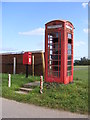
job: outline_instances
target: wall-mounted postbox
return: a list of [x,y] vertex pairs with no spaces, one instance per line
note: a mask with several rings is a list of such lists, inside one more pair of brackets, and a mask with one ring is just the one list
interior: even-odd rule
[[31,65],[32,61],[32,53],[30,52],[25,52],[23,55],[23,64],[26,65],[26,77],[28,77],[28,65]]
[[25,52],[23,55],[23,64],[27,65],[25,64],[30,65],[31,65],[32,61],[32,56],[31,58],[32,53],[30,52]]

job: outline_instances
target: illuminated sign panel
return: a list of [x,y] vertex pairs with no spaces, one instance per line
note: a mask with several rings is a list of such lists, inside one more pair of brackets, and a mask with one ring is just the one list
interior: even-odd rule
[[54,25],[50,26],[47,26],[48,29],[60,28],[63,26],[61,25]]
[[67,25],[66,24],[66,28],[70,29],[71,31],[72,29],[72,27],[71,27]]

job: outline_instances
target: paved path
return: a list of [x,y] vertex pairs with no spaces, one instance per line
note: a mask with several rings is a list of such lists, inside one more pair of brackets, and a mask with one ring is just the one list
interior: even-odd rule
[[11,100],[8,100],[3,98],[2,101],[2,117],[5,118],[85,118],[89,117],[86,115],[82,115],[69,112],[56,110],[52,109],[44,108],[46,107],[41,107],[29,104],[21,103]]

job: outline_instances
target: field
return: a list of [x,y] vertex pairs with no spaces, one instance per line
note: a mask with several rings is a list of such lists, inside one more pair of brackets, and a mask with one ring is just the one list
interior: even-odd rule
[[20,102],[24,102],[41,106],[43,106],[47,107],[61,110],[62,109],[67,111],[76,112],[84,114],[87,114],[88,112],[88,69],[87,65],[86,67],[74,67],[77,68],[83,68],[81,69],[74,70],[74,83],[66,85],[62,84],[52,83],[44,83],[43,95],[39,93],[40,88],[39,87],[33,88],[35,89],[27,94],[28,95],[23,94],[19,94],[15,92],[17,90],[26,83],[35,81],[39,81],[40,79],[40,78],[36,76],[36,77],[29,76],[27,80],[25,77],[26,76],[21,74],[17,75],[12,75],[12,83],[11,88],[8,88],[8,74],[2,74],[2,97],[9,98],[7,99],[12,99]]

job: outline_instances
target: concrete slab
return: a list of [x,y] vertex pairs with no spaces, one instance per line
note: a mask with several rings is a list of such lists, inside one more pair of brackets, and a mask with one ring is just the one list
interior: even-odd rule
[[40,81],[34,81],[36,82],[31,82],[24,85],[25,88],[33,87],[40,86]]
[[29,88],[25,88],[23,87],[19,89],[21,90],[19,91],[22,91],[29,92],[33,90],[34,89]]

